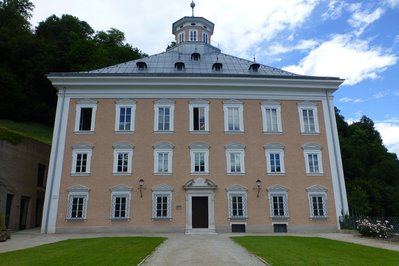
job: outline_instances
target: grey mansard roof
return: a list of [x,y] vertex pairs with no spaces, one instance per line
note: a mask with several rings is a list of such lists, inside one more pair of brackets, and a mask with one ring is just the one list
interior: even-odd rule
[[[53,77],[62,76],[66,77],[99,76],[159,76],[210,77],[215,77],[219,76],[228,77],[264,77],[277,78],[300,79],[318,79],[339,80],[339,78],[331,77],[319,77],[299,75],[276,68],[264,65],[258,63],[222,53],[219,49],[213,46],[199,42],[184,42],[162,53],[153,55],[143,58],[95,70],[84,72],[56,73],[50,73],[48,77]],[[176,63],[180,64],[184,63],[184,68],[179,71],[176,67]],[[215,71],[215,62],[221,67],[220,71]],[[195,56],[200,57],[196,61]],[[258,70],[252,71],[254,67]]]

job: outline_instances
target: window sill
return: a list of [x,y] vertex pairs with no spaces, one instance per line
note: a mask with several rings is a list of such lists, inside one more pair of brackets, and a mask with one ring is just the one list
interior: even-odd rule
[[172,173],[159,173],[155,172],[157,173],[153,173],[153,175],[160,176],[171,176],[174,174]]
[[174,131],[157,131],[157,130],[153,132],[156,134],[173,134],[176,132]]
[[209,131],[201,130],[190,130],[189,133],[192,134],[209,134],[210,132]]
[[273,216],[269,218],[272,220],[289,220],[289,217],[287,216]]
[[323,176],[323,173],[306,173],[307,176],[313,176],[318,177],[319,176]]
[[71,176],[90,176],[90,173],[71,173]]
[[320,135],[320,132],[301,132],[301,135],[318,136]]
[[281,135],[284,133],[281,131],[263,131],[263,134],[270,135]]
[[95,134],[95,131],[87,130],[80,130],[76,131],[75,129],[74,133],[76,134],[80,134],[84,135],[89,134]]
[[328,220],[329,217],[327,216],[321,216],[319,217],[310,217],[309,220],[322,221]]
[[278,173],[274,173],[268,172],[267,175],[270,176],[284,176],[287,174],[284,172]]
[[209,172],[191,172],[190,175],[194,175],[203,176],[209,175]]
[[126,172],[128,173],[113,173],[114,176],[130,176],[133,174],[130,172]]
[[133,130],[124,130],[126,131],[122,130],[117,130],[113,132],[116,134],[133,134],[136,132]]
[[227,173],[228,176],[245,176],[245,173]]
[[224,131],[225,134],[243,134],[246,132],[242,131]]
[[229,220],[232,221],[247,221],[248,219],[248,217],[247,217],[241,216],[243,217],[229,217]]

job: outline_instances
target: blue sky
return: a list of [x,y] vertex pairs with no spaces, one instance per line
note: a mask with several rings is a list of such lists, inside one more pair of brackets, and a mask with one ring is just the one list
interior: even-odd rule
[[[364,114],[372,119],[383,138],[384,143],[390,151],[399,154],[399,0],[366,0],[352,1],[330,0],[196,0],[195,16],[202,16],[215,23],[215,30],[212,44],[221,48],[222,52],[252,60],[255,56],[257,62],[300,74],[339,77],[347,80],[335,94],[335,103],[347,121],[351,122],[359,120]],[[126,41],[149,55],[162,52],[173,39],[171,24],[182,17],[191,15],[190,0],[150,0],[142,1],[120,0],[116,1],[74,0],[31,0],[35,6],[31,22],[33,27],[51,15],[71,14],[87,22],[97,31],[117,28],[125,33]]]

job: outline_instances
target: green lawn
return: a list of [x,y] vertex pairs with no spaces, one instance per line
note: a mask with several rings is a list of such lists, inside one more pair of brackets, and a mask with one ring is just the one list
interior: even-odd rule
[[28,137],[39,141],[47,144],[51,144],[52,138],[52,132],[53,128],[51,126],[34,123],[18,123],[13,121],[0,119],[0,139],[4,139],[8,140],[16,145],[21,139],[21,137]]
[[370,247],[332,240],[314,237],[277,236],[245,236],[243,237],[232,237],[233,240],[272,265],[276,266],[285,265],[349,265],[399,265],[399,252]]
[[16,265],[20,266],[31,265],[39,266],[52,265],[94,265],[98,266],[103,265],[137,265],[159,245],[166,239],[159,237],[104,237],[102,238],[78,239],[67,240],[55,243],[22,250],[3,253],[0,253],[0,265]]

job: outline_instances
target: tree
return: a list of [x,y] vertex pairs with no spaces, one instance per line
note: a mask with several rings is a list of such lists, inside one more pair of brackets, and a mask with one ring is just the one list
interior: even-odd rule
[[364,116],[358,121],[349,126],[336,108],[336,116],[341,148],[342,158],[350,211],[357,215],[380,216],[399,216],[399,205],[397,199],[399,196],[399,162],[396,154],[389,153],[383,144],[380,133],[374,128],[374,122],[369,118]]

